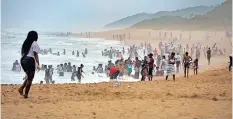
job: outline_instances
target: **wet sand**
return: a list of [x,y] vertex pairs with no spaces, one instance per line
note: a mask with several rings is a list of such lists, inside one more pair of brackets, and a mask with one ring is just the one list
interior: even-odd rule
[[79,119],[130,119],[232,119],[232,76],[225,66],[211,69],[196,76],[191,76],[187,79],[180,77],[174,82],[170,76],[169,81],[164,80],[148,82],[143,82],[121,83],[120,87],[115,87],[113,82],[111,83],[85,84],[87,85],[75,84],[51,85],[33,85],[31,91],[29,99],[24,99],[16,92],[20,85],[1,85],[2,108],[2,119],[36,119],[34,118],[43,119]]

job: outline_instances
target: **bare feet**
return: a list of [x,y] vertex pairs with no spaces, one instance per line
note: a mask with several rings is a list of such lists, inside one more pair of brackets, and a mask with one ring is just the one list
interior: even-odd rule
[[25,94],[24,97],[26,100],[28,97],[28,95]]
[[19,88],[18,91],[21,96],[23,96],[23,89]]

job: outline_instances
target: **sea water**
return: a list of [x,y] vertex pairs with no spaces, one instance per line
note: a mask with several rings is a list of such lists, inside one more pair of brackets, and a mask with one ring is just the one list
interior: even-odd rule
[[[106,40],[101,38],[85,38],[65,37],[43,34],[39,32],[38,43],[41,49],[47,49],[52,48],[52,52],[55,53],[60,52],[61,56],[56,56],[51,54],[47,55],[39,55],[40,64],[49,65],[53,65],[53,68],[56,69],[57,65],[62,63],[66,63],[71,62],[71,66],[76,65],[77,68],[81,64],[85,64],[83,69],[84,73],[84,77],[80,83],[90,83],[107,82],[111,80],[106,76],[106,74],[98,74],[96,73],[92,74],[93,70],[93,66],[97,67],[101,62],[105,67],[110,59],[104,55],[103,57],[101,52],[105,49],[110,49],[110,47],[117,49],[121,51],[123,47],[128,48],[129,46],[123,42],[110,40]],[[3,32],[2,30],[1,35],[1,84],[23,84],[23,78],[25,75],[24,71],[19,72],[15,72],[11,70],[16,59],[20,62],[21,55],[20,54],[21,47],[28,33],[10,32]],[[65,72],[64,77],[59,77],[57,71],[57,70],[54,70],[53,79],[56,83],[76,83],[79,81],[71,81],[71,73]],[[44,81],[45,73],[44,71],[40,71],[35,73],[35,77],[32,83],[39,83],[40,81]],[[140,80],[125,76],[118,80],[122,81],[138,81]],[[88,49],[88,53],[85,58],[82,57],[82,53],[86,47]],[[80,56],[72,55],[72,51],[75,51],[76,54],[77,49],[80,52]],[[64,49],[66,49],[66,55],[62,55]],[[117,58],[113,58],[112,61],[114,63]],[[128,58],[125,55],[124,58]]]

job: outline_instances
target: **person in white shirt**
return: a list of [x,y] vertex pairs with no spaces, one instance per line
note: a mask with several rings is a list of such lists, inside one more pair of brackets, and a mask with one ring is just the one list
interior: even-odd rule
[[162,56],[162,59],[160,63],[159,70],[162,76],[164,75],[164,71],[166,70],[167,61],[165,57],[166,56]]
[[[38,35],[36,31],[30,31],[27,36],[27,37],[22,46],[21,53],[22,57],[21,60],[21,65],[23,69],[27,76],[27,77],[24,81],[23,85],[18,89],[19,94],[23,96],[25,97],[23,98],[28,98],[29,91],[33,80],[34,78],[36,68],[39,72],[40,69],[38,53],[39,53],[40,49],[37,43]],[[23,94],[23,90],[25,89],[25,94]]]

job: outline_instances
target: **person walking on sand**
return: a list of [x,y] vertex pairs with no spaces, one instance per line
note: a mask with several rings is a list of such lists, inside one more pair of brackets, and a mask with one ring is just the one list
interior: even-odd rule
[[186,52],[183,59],[184,73],[184,77],[188,77],[189,69],[190,61],[192,61],[192,59],[188,54],[188,52]]
[[151,54],[147,55],[149,56],[149,60],[148,64],[149,70],[148,74],[149,76],[148,75],[149,81],[152,81],[153,77],[154,61],[152,52]]
[[210,65],[211,52],[210,47],[207,51],[207,55],[208,65]]
[[166,60],[164,55],[163,54],[161,62],[159,66],[159,71],[161,76],[165,75],[164,74],[165,69],[166,71],[167,60]]
[[170,57],[169,55],[168,63],[166,67],[167,67],[166,70],[167,71],[166,74],[167,72],[166,79],[167,80],[169,75],[173,75],[173,79],[175,82],[175,68],[174,64],[176,63],[175,57],[175,53],[173,52],[172,52]]
[[[24,71],[27,75],[27,77],[24,81],[23,85],[18,89],[19,94],[23,96],[25,97],[23,98],[28,98],[28,96],[35,73],[35,69],[40,70],[39,59],[38,54],[40,50],[39,45],[37,43],[38,35],[36,31],[30,31],[27,36],[27,37],[22,46],[21,53],[22,58],[21,59],[21,65]],[[25,88],[25,92],[23,95],[23,91]],[[35,64],[37,63],[37,65]],[[36,60],[36,63],[35,62]]]

